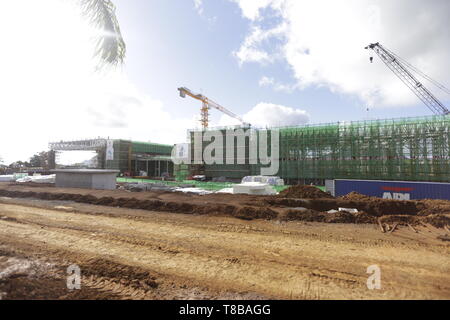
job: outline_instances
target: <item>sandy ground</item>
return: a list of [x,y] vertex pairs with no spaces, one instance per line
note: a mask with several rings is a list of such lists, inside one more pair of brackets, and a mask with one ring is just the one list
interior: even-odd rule
[[[446,231],[429,226],[417,228],[416,232],[404,226],[392,233],[381,233],[376,225],[334,224],[253,220],[245,221],[230,217],[180,214],[100,206],[66,201],[51,201],[27,199],[14,199],[2,197],[0,201],[0,298],[7,299],[29,298],[34,299],[299,299],[450,299],[450,247],[448,242],[436,239]],[[66,286],[66,268],[72,264],[79,264],[82,274],[81,290],[68,290]],[[369,265],[378,265],[381,270],[381,290],[369,290],[366,284],[369,276],[366,272]]]

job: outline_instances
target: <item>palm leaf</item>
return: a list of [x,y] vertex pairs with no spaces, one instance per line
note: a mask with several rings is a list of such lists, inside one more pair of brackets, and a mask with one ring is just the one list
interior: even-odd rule
[[85,15],[91,24],[97,29],[101,31],[100,34],[96,40],[96,48],[95,55],[99,57],[104,64],[115,65],[123,63],[126,51],[126,46],[121,34],[119,24],[116,17],[114,4],[109,0],[77,0],[80,2],[83,15]]

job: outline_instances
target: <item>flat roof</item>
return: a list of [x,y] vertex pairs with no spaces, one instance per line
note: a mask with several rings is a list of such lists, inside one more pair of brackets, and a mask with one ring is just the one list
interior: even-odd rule
[[121,172],[119,170],[103,169],[53,169],[55,170],[50,170],[51,172],[58,173],[85,173],[100,174],[113,173],[117,173]]

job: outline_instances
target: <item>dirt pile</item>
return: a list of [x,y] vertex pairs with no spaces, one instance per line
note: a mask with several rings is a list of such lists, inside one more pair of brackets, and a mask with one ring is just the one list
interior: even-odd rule
[[[264,200],[268,206],[272,206],[285,208],[286,212],[279,216],[281,220],[293,220],[315,222],[338,223],[361,223],[366,224],[377,223],[378,219],[383,223],[398,223],[401,225],[411,225],[430,224],[438,228],[442,228],[446,226],[450,226],[450,201],[435,200],[413,201],[403,201],[382,199],[374,197],[368,197],[356,193],[352,193],[345,197],[333,199],[302,199],[269,197]],[[339,208],[357,209],[359,212],[353,213],[342,211],[338,211]]]
[[415,215],[425,208],[425,205],[416,201],[409,201],[387,200],[375,198],[363,201],[359,200],[349,201],[351,200],[333,199],[304,199],[280,198],[272,197],[264,200],[268,205],[284,207],[306,207],[306,208],[322,212],[332,210],[336,210],[339,208],[354,208],[360,211],[366,212],[374,216],[379,216],[396,214]]
[[356,201],[361,201],[377,199],[377,198],[364,195],[357,192],[352,192],[344,196],[343,196],[339,198],[343,200]]
[[379,222],[385,224],[411,225],[415,226],[418,225],[429,224],[437,228],[443,228],[450,225],[450,215],[436,214],[427,216],[407,215],[385,215],[378,217],[362,211],[355,213],[341,211],[321,212],[309,209],[304,210],[289,210],[280,216],[280,220],[287,221],[302,221],[311,222],[334,223],[345,223],[368,224],[374,224]]
[[317,188],[313,186],[301,185],[296,185],[288,188],[280,192],[278,196],[284,198],[299,198],[308,199],[333,198],[333,196],[328,193],[324,192]]
[[398,215],[388,215],[377,218],[380,223],[397,223],[400,225],[418,225],[429,224],[437,228],[443,228],[450,225],[450,215],[438,214],[435,214],[427,216],[420,216]]
[[[384,219],[388,222],[397,222],[407,224],[413,224],[428,223],[440,228],[450,224],[450,201],[438,200],[406,201],[392,200],[369,197],[356,193],[351,193],[344,197],[336,198],[312,186],[294,186],[275,196],[220,195],[214,194],[203,196],[178,194],[174,193],[154,193],[150,192],[128,193],[119,190],[105,191],[68,189],[64,190],[31,188],[20,190],[0,189],[0,196],[20,198],[35,198],[45,200],[65,200],[97,205],[163,212],[202,215],[217,215],[230,216],[245,220],[260,219],[300,220],[333,223],[377,223],[378,218]],[[356,213],[339,210],[339,208],[357,209]]]
[[428,223],[438,228],[443,228],[447,226],[450,226],[450,215],[438,214],[434,214],[425,217],[422,219],[421,220],[426,223]]
[[246,220],[258,219],[273,219],[277,217],[278,213],[268,208],[258,208],[246,206],[246,207],[239,208],[235,210],[234,211],[232,215],[235,217]]
[[198,204],[183,202],[153,200],[143,200],[130,197],[122,197],[118,198],[108,197],[97,197],[92,195],[88,195],[64,193],[38,192],[28,191],[16,191],[0,190],[0,196],[19,198],[35,198],[43,200],[67,200],[82,203],[115,207],[121,207],[125,208],[167,212],[188,214],[211,215],[224,215],[233,216],[238,218],[247,220],[258,219],[273,219],[277,217],[277,212],[267,207],[255,206],[248,206],[219,204],[213,203]]
[[423,204],[423,208],[419,211],[418,215],[426,216],[436,214],[450,214],[450,201],[440,200],[421,200],[423,201],[419,202]]
[[302,221],[313,222],[336,223],[356,223],[367,224],[376,223],[376,217],[373,216],[364,212],[350,213],[352,212],[343,211],[321,212],[309,209],[304,210],[288,210],[284,215],[282,220],[287,221]]

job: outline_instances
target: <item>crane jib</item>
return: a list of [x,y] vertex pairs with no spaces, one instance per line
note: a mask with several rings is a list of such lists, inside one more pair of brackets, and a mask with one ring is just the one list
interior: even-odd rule
[[209,115],[208,110],[212,107],[228,115],[229,116],[238,120],[245,126],[252,126],[248,123],[244,122],[244,120],[239,116],[222,106],[212,100],[201,94],[195,94],[189,89],[185,87],[178,88],[180,93],[180,97],[185,98],[187,95],[202,102],[201,113],[201,118],[200,122],[201,122],[203,127],[207,129],[209,122]]
[[427,76],[422,72],[401,58],[391,51],[385,48],[380,43],[369,44],[365,49],[370,49],[374,51],[391,71],[433,112],[438,115],[448,115],[450,112],[411,72],[411,70],[421,75],[445,92],[449,93],[450,91],[436,81]]

